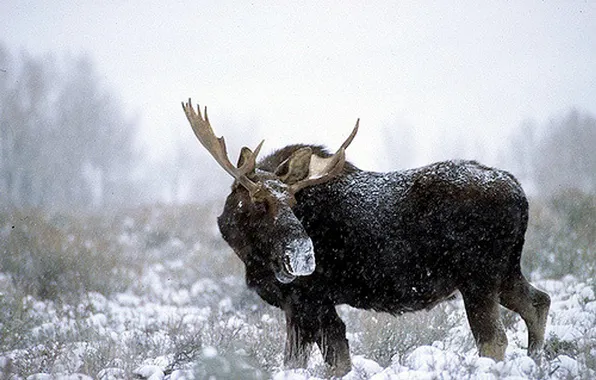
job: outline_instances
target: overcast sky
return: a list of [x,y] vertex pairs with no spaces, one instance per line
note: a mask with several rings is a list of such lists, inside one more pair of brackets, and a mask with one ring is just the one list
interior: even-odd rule
[[386,169],[374,156],[384,148],[382,128],[413,128],[421,147],[417,159],[420,163],[432,158],[443,140],[480,141],[488,157],[505,143],[505,136],[528,117],[540,123],[575,106],[596,115],[596,1],[524,1],[354,2],[302,1],[298,2],[198,1],[28,1],[12,0],[0,2],[0,39],[14,52],[71,54],[88,53],[104,81],[121,97],[130,115],[137,115],[154,155],[170,154],[177,138],[193,139],[179,103],[189,97],[208,106],[211,120],[218,134],[231,134],[245,129],[242,140],[251,147],[266,137],[265,152],[292,142],[317,142],[336,147],[349,132],[357,118],[361,117],[361,130],[347,156],[365,169]]

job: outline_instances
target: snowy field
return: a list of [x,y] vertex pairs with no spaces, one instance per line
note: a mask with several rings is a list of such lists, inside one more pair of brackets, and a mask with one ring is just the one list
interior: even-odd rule
[[[282,313],[262,301],[245,287],[242,265],[219,238],[215,225],[216,210],[212,207],[154,206],[107,216],[82,217],[22,211],[0,214],[0,375],[0,379],[204,379],[317,379],[326,377],[326,368],[316,347],[306,370],[284,370],[282,366],[285,325]],[[527,341],[525,325],[516,314],[503,310],[509,345],[504,363],[478,357],[460,298],[449,301],[428,312],[420,312],[397,317],[340,306],[338,310],[347,325],[354,368],[344,379],[596,379],[596,284],[593,277],[594,257],[593,236],[583,240],[581,226],[571,231],[555,209],[544,207],[532,215],[540,220],[528,234],[529,248],[552,247],[540,257],[529,255],[532,282],[551,296],[552,302],[547,328],[547,346],[541,363],[536,363],[525,355]],[[557,228],[559,239],[568,239],[568,245],[542,238],[549,229]],[[594,222],[592,212],[586,220]],[[570,257],[559,259],[563,252]]]

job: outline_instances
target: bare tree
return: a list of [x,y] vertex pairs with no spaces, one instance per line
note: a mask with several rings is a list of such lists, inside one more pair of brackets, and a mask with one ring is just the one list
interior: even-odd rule
[[531,182],[537,193],[549,195],[568,189],[574,189],[586,192],[596,192],[596,134],[596,118],[588,113],[583,113],[575,108],[564,115],[553,118],[547,123],[541,127],[530,121],[524,123],[511,139],[510,152],[508,156],[512,166],[516,169],[518,176]]
[[15,207],[33,206],[38,207],[76,207],[118,202],[124,194],[122,189],[130,190],[129,174],[136,163],[133,142],[136,128],[134,123],[126,119],[116,98],[102,86],[89,59],[85,58],[67,59],[61,64],[51,55],[35,58],[23,52],[17,60],[13,60],[8,50],[0,45],[0,67],[6,68],[6,73],[0,73],[0,189],[6,196],[0,198],[0,202]]
[[549,192],[556,192],[565,188],[574,188],[588,192],[596,192],[596,139],[596,120],[592,115],[584,114],[575,109],[561,118],[556,118],[550,121],[544,135],[536,147],[534,169],[535,167],[535,180]]

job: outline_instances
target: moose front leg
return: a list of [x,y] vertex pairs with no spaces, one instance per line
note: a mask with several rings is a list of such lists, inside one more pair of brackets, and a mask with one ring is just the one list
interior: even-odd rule
[[308,362],[308,358],[314,339],[308,332],[304,330],[286,314],[286,345],[284,355],[284,366],[287,368],[306,368]]
[[307,305],[302,303],[298,306],[294,305],[285,309],[286,313],[286,325],[287,333],[284,363],[287,368],[305,368],[308,360],[312,343],[316,342],[322,354],[325,361],[331,368],[332,376],[342,376],[351,370],[351,364],[348,341],[345,336],[346,331],[344,322],[338,316],[334,306],[330,304],[322,305]]
[[329,305],[323,309],[319,315],[320,328],[316,340],[318,346],[321,351],[326,363],[331,366],[331,371],[333,376],[343,376],[351,370],[351,361],[349,353],[349,345],[346,336],[346,330],[345,325],[337,313],[333,305]]
[[294,308],[286,308],[286,338],[284,358],[284,366],[287,368],[306,368],[311,348],[315,340],[313,328],[306,322],[308,322],[306,318],[298,313]]

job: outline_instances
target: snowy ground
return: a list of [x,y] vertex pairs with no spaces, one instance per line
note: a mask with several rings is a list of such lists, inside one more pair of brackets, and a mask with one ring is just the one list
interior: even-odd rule
[[[122,291],[104,295],[96,291],[87,292],[74,301],[48,300],[19,293],[10,274],[0,272],[0,306],[4,315],[0,320],[0,379],[126,379],[130,378],[171,379],[201,379],[210,377],[228,379],[325,379],[326,369],[319,352],[314,349],[308,368],[300,370],[282,370],[282,354],[285,330],[282,312],[264,304],[256,295],[246,289],[238,264],[223,245],[169,236],[147,245],[147,236],[156,236],[148,227],[133,228],[138,221],[126,219],[121,222],[124,231],[118,239],[129,251],[138,253],[133,281]],[[337,308],[347,324],[353,359],[353,369],[344,379],[546,379],[596,378],[596,284],[593,280],[567,276],[560,280],[539,279],[533,283],[550,294],[552,301],[547,330],[547,346],[542,363],[537,364],[524,354],[527,341],[525,325],[515,314],[503,312],[509,343],[506,361],[497,363],[487,358],[478,358],[460,299],[447,302],[431,311],[405,315],[397,318],[382,314],[360,311],[344,306]],[[221,266],[206,271],[204,255],[210,255]],[[216,231],[209,230],[205,233],[215,239]],[[164,222],[158,219],[147,224]]]

